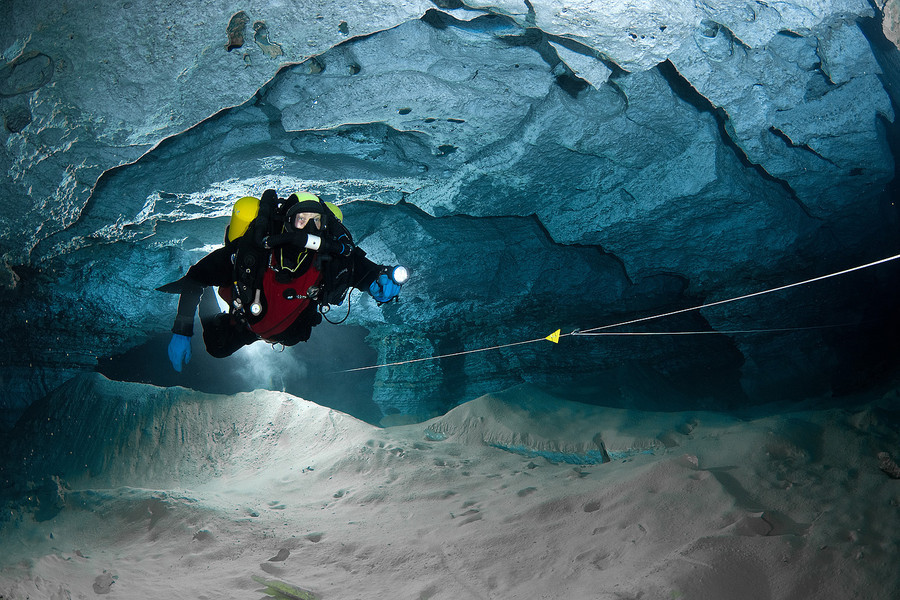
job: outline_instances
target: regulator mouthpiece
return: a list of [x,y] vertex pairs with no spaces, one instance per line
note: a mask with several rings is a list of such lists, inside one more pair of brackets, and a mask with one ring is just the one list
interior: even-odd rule
[[395,284],[402,286],[409,278],[409,273],[408,269],[404,266],[401,265],[393,267],[388,274]]

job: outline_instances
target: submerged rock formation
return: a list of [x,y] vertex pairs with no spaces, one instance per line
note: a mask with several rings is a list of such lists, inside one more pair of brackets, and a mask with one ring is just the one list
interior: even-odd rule
[[895,364],[896,267],[889,265],[841,281],[652,324],[659,330],[748,330],[842,325],[851,327],[761,334],[603,340],[567,338],[560,346],[507,344],[700,304],[813,277],[897,253],[894,115],[900,72],[897,49],[881,35],[880,16],[864,0],[796,1],[775,7],[732,1],[708,3],[505,1],[488,5],[443,1],[323,6],[164,8],[156,3],[127,3],[82,10],[71,3],[13,4],[13,26],[1,32],[0,111],[5,116],[0,159],[9,175],[0,182],[0,241],[4,342],[0,355],[6,407],[23,407],[69,377],[169,329],[175,301],[153,291],[220,242],[233,199],[274,187],[284,192],[305,188],[341,205],[359,244],[378,262],[407,264],[414,274],[399,304],[378,308],[370,300],[353,298],[349,323],[365,327],[380,364],[447,354],[455,357],[377,370],[373,398],[384,413],[435,414],[460,401],[524,380],[553,386],[587,377],[603,391],[593,401],[625,404],[675,402],[714,407],[851,389]]

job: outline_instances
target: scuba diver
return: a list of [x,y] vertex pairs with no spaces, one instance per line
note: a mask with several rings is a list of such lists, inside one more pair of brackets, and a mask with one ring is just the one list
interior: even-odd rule
[[[181,279],[160,287],[159,291],[181,294],[167,354],[178,373],[190,361],[194,319],[198,306],[206,349],[212,357],[223,358],[258,340],[289,346],[309,339],[313,327],[319,324],[330,305],[342,303],[350,287],[367,292],[380,304],[395,300],[409,275],[405,267],[377,265],[367,258],[363,250],[355,246],[338,207],[309,192],[292,193],[287,199],[278,198],[276,191],[268,188],[260,198],[246,197],[236,201],[223,247],[212,252],[193,265]],[[218,287],[218,294],[229,306],[228,312],[221,312],[210,286]]]

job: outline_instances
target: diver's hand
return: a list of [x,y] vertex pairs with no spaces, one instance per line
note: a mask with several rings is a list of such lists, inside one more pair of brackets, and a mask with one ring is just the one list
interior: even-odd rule
[[390,301],[397,297],[401,290],[401,286],[395,283],[386,273],[382,273],[378,277],[370,286],[369,291],[370,295],[379,303],[385,303]]
[[323,239],[320,246],[321,251],[328,254],[349,257],[353,249],[353,245],[351,243],[330,239]]
[[306,233],[302,231],[294,231],[273,235],[263,238],[263,248],[270,249],[280,246],[289,245],[302,249],[308,247],[310,236]]
[[173,333],[173,336],[168,347],[168,354],[174,369],[180,373],[182,369],[191,359],[191,337]]

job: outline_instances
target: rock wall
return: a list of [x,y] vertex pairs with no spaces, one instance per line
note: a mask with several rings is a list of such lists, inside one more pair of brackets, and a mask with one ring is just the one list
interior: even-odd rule
[[[768,5],[737,3],[502,2],[484,6],[454,2],[335,5],[247,3],[239,9],[224,2],[177,8],[161,3],[12,5],[13,25],[1,33],[0,110],[4,116],[0,162],[8,169],[0,197],[4,330],[13,332],[0,351],[7,406],[23,406],[102,356],[126,349],[169,327],[174,301],[153,291],[219,242],[234,198],[266,189],[311,189],[340,204],[358,241],[376,262],[409,264],[414,275],[401,304],[380,309],[360,299],[350,321],[366,327],[383,363],[540,338],[559,326],[581,327],[760,289],[884,255],[896,247],[897,210],[890,196],[896,167],[888,141],[896,132],[889,91],[898,78],[897,51],[866,25],[874,10],[863,0]],[[675,390],[711,370],[722,380],[700,396],[734,402],[799,379],[796,390],[820,390],[843,351],[838,340],[806,337],[797,369],[762,368],[772,354],[799,347],[797,339],[774,343],[732,339],[686,346],[676,341],[561,350],[552,357],[532,346],[378,372],[374,398],[384,411],[423,414],[523,379],[548,384],[583,376],[619,381],[641,372]],[[778,323],[832,322],[842,309],[790,297],[777,306]],[[728,313],[689,317],[695,327],[746,325],[757,316]],[[853,317],[874,309],[854,306]]]

